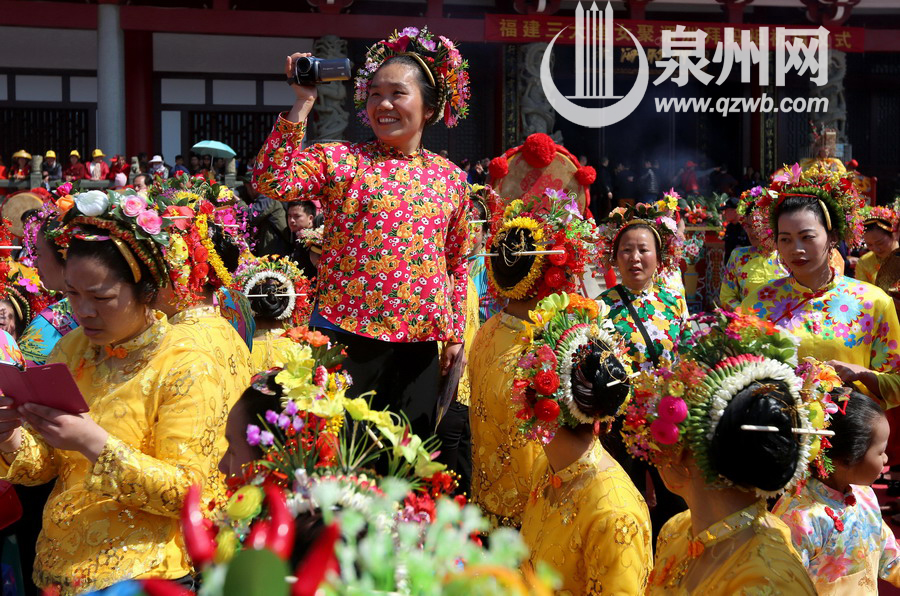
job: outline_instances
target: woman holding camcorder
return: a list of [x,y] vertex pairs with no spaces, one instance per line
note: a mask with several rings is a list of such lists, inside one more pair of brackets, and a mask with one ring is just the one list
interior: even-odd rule
[[[433,435],[439,376],[447,373],[456,358],[462,358],[460,344],[463,333],[467,285],[468,195],[464,173],[451,162],[421,147],[424,127],[442,120],[450,128],[466,115],[469,94],[467,66],[452,41],[411,26],[370,48],[355,81],[355,102],[361,118],[371,127],[376,139],[362,143],[328,143],[302,147],[307,118],[318,94],[313,79],[326,80],[327,65],[299,52],[285,59],[285,73],[297,97],[292,109],[281,115],[258,156],[253,182],[260,193],[285,201],[318,197],[324,209],[324,242],[315,307],[310,324],[347,347],[348,358],[344,364],[357,386],[376,390],[373,407],[402,410],[419,436]],[[439,358],[438,342],[449,342]]]

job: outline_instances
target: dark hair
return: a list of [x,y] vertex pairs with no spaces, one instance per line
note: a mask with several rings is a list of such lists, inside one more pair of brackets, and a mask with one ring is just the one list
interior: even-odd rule
[[62,224],[57,218],[46,218],[40,225],[38,229],[38,235],[42,236],[51,249],[57,263],[64,266],[65,264],[64,250],[56,242],[56,241],[48,237],[48,233],[52,232],[62,226]]
[[40,210],[36,209],[28,209],[21,214],[20,218],[20,222],[25,223],[30,219],[40,214]]
[[589,350],[580,363],[573,367],[571,377],[573,402],[584,415],[597,419],[607,416],[614,416],[629,394],[628,374],[621,362],[612,353],[607,345],[592,343]]
[[[774,214],[773,227],[777,235],[778,232],[778,221],[782,215],[807,210],[813,213],[817,221],[821,224],[824,229],[828,230],[826,219],[822,206],[823,204],[818,197],[810,196],[787,196],[781,203],[777,204]],[[835,213],[828,213],[832,222],[837,221]]]
[[221,259],[226,269],[230,272],[234,272],[238,268],[241,251],[240,247],[232,236],[224,232],[224,228],[218,224],[210,223],[209,228],[211,232],[211,237],[214,249]]
[[636,223],[627,226],[621,230],[615,238],[613,248],[613,259],[617,258],[620,245],[622,239],[627,232],[637,229],[643,229],[649,231],[654,241],[654,246],[656,250],[658,259],[662,249],[657,232],[648,224],[640,223]]
[[142,172],[134,177],[133,184],[137,184],[138,178],[145,178],[144,184],[148,186],[152,184],[152,180],[151,176],[147,173]]
[[474,210],[478,213],[476,219],[483,220],[483,222],[480,226],[483,232],[487,232],[490,227],[487,208],[483,200],[476,198],[471,201]]
[[[138,301],[143,304],[150,304],[154,302],[158,293],[158,288],[149,267],[135,254],[134,259],[138,265],[141,275],[141,282],[135,283],[131,268],[113,241],[109,240],[99,241],[89,241],[73,237],[69,244],[66,257],[68,263],[73,257],[90,258],[96,260],[109,269],[122,281],[133,286]],[[81,228],[86,234],[107,235],[107,230],[85,226]]]
[[175,156],[175,160],[182,159],[183,159],[183,155],[179,154]]
[[281,288],[277,281],[271,278],[264,280],[248,289],[255,296],[248,298],[254,315],[258,318],[273,321],[277,320],[285,311],[288,307],[290,299],[288,296],[276,296]]
[[515,252],[535,250],[536,245],[531,230],[523,228],[517,228],[503,232],[503,236],[497,235],[492,243],[493,252],[498,255],[490,257],[491,270],[495,283],[505,290],[511,289],[526,277],[531,269],[536,257],[532,255],[514,255]]
[[439,98],[437,88],[431,84],[421,64],[411,56],[399,55],[390,58],[381,64],[378,70],[388,64],[397,63],[412,67],[417,73],[417,80],[423,100],[424,111],[433,110],[432,117],[426,121],[426,125],[433,124],[442,118],[443,114],[439,113]]
[[317,212],[315,204],[311,201],[307,200],[299,200],[297,201],[290,201],[287,206],[287,211],[289,212],[291,208],[298,207],[302,209],[306,214],[312,217],[316,216]]
[[[799,437],[792,432],[796,417],[792,414],[793,400],[784,382],[772,380],[756,381],[736,394],[730,401],[717,425],[708,449],[709,463],[712,470],[739,486],[770,491],[782,490],[794,475],[800,454]],[[761,432],[741,430],[742,425],[776,426],[779,432]]]
[[880,226],[876,223],[869,223],[864,226],[864,232],[877,231],[892,238],[892,233],[887,231]]
[[320,212],[315,215],[313,221],[313,228],[317,228],[323,226],[324,224],[324,214]]
[[832,415],[830,430],[834,431],[834,436],[829,438],[832,447],[827,451],[827,455],[833,460],[849,466],[855,465],[863,459],[871,444],[875,422],[885,415],[880,405],[868,396],[856,391],[852,391],[846,404],[845,414],[839,411]]

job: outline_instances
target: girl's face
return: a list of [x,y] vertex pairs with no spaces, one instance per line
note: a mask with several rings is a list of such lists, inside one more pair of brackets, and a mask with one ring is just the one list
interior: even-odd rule
[[97,345],[119,344],[135,337],[148,327],[150,320],[149,307],[138,300],[135,285],[124,281],[111,269],[96,258],[77,256],[68,260],[65,267],[65,278],[66,292],[75,317],[90,342]]
[[869,448],[861,461],[851,466],[835,461],[835,474],[843,483],[869,486],[878,478],[882,470],[887,464],[887,456],[885,452],[888,442],[890,431],[889,424],[885,416],[880,416],[874,424]]
[[366,110],[373,131],[379,140],[390,146],[402,149],[411,145],[417,145],[427,120],[433,114],[433,110],[426,110],[419,83],[420,74],[410,65],[388,62],[376,72],[371,82]]
[[831,240],[827,231],[814,212],[809,209],[802,209],[781,215],[778,219],[776,246],[781,257],[795,277],[809,278],[818,274],[828,266],[830,251]]
[[238,403],[231,411],[228,417],[225,430],[225,436],[228,444],[228,448],[219,463],[218,468],[225,476],[240,476],[245,465],[260,457],[258,450],[248,444],[246,436],[246,428],[249,423],[243,406]]
[[625,231],[622,235],[616,255],[616,263],[624,285],[632,291],[641,291],[650,283],[658,268],[658,261],[655,241],[655,237],[651,231],[645,228],[633,228]]
[[880,259],[884,259],[888,257],[895,247],[896,242],[893,235],[873,225],[864,232],[864,239],[868,248]]
[[16,317],[14,308],[12,304],[9,300],[2,300],[0,303],[0,329],[10,334],[14,339],[18,339],[16,331]]

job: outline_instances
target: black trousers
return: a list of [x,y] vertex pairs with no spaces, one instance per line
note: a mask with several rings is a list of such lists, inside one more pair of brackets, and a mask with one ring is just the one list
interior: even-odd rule
[[471,434],[469,423],[469,407],[453,400],[437,428],[437,435],[441,441],[440,452],[437,460],[459,475],[457,494],[469,494],[470,490],[472,471],[472,457]]
[[347,357],[343,364],[344,369],[352,376],[353,383],[347,395],[352,398],[369,391],[376,391],[372,401],[372,407],[377,410],[388,409],[397,414],[404,413],[409,420],[413,432],[424,440],[435,434],[436,409],[440,372],[437,342],[416,342],[406,343],[381,341],[335,330],[319,328],[320,332],[328,336],[331,340],[346,346]]

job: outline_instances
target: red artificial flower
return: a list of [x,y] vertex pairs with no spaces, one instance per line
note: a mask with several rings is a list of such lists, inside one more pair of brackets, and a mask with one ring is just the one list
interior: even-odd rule
[[426,513],[431,521],[436,518],[435,503],[433,499],[428,494],[409,494],[404,501],[404,505],[412,508],[415,513]]
[[[552,265],[557,266],[561,266],[565,265],[568,259],[568,250],[563,254],[549,254],[548,259]],[[557,244],[553,246],[552,245],[551,250],[566,250],[565,245]]]
[[583,186],[590,186],[596,179],[597,174],[595,169],[590,166],[583,166],[576,170],[575,175],[576,180]]
[[332,433],[323,432],[316,438],[316,447],[319,457],[316,467],[330,467],[334,465],[336,453],[338,448],[337,439]]
[[548,287],[555,289],[565,285],[567,281],[567,278],[564,270],[558,267],[550,267],[544,275],[544,280]]
[[560,382],[558,375],[554,371],[546,370],[542,370],[537,373],[533,379],[532,383],[536,391],[543,395],[551,395],[559,388]]
[[556,420],[560,413],[560,407],[556,401],[549,399],[540,399],[534,407],[535,415],[539,420],[546,422],[552,422]]
[[556,156],[557,148],[556,144],[551,137],[543,133],[535,133],[527,137],[522,149],[522,155],[528,165],[534,168],[544,168],[550,164]]

